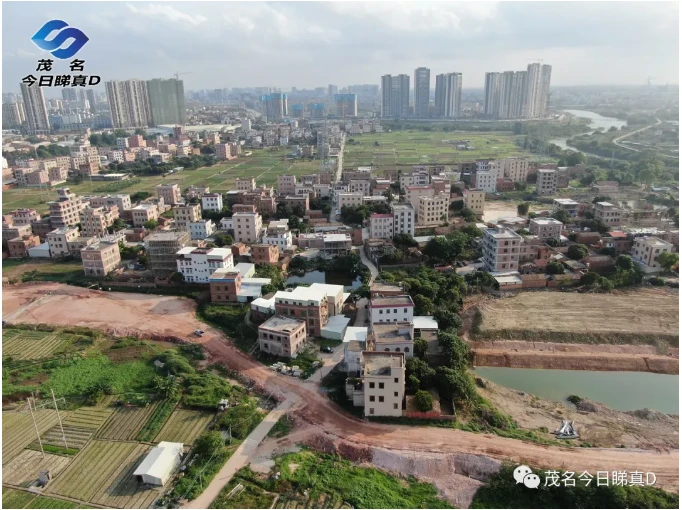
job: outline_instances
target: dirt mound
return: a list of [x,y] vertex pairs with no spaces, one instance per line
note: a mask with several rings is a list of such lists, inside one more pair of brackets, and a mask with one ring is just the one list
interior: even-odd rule
[[669,421],[673,419],[666,414],[662,413],[658,411],[647,408],[628,412],[627,413],[644,420],[653,421]]

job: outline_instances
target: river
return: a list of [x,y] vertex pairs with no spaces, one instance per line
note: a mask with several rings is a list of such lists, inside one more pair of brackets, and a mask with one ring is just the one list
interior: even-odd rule
[[491,367],[479,367],[474,370],[475,374],[494,383],[531,394],[543,399],[562,402],[569,405],[565,398],[573,394],[601,403],[615,410],[627,411],[647,408],[670,414],[679,414],[679,376],[641,372],[611,372],[593,371],[530,369]]
[[[589,126],[595,130],[602,127],[605,131],[607,131],[614,126],[620,130],[623,126],[627,125],[627,121],[615,118],[606,117],[594,112],[579,110],[562,110],[565,112],[572,115],[590,119]],[[552,143],[564,149],[577,150],[577,149],[568,146],[567,143],[568,138],[550,139],[548,143]],[[589,134],[595,131],[589,131],[583,134]]]

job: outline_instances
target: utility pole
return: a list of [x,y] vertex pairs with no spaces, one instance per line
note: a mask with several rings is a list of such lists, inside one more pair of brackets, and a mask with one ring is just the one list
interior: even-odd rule
[[68,446],[63,427],[56,400],[53,389],[51,389],[51,393],[58,418],[60,428],[62,433],[62,437],[64,442],[65,448],[69,449],[68,448]]
[[33,411],[32,406],[31,408],[30,398],[27,397],[27,401],[33,422],[36,433],[40,447],[41,453],[43,458],[45,458],[45,456],[42,443],[37,425]]

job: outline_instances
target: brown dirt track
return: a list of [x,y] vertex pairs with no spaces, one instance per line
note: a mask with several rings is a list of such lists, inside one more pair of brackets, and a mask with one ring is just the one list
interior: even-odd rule
[[[389,425],[367,422],[348,416],[325,396],[319,393],[314,383],[301,381],[272,372],[240,351],[220,332],[199,321],[194,314],[194,303],[188,299],[136,294],[100,292],[57,284],[39,284],[8,287],[3,288],[3,319],[19,323],[46,323],[62,325],[75,325],[112,330],[119,334],[138,332],[182,337],[203,344],[213,359],[224,363],[269,391],[298,396],[295,414],[321,432],[360,447],[367,446],[406,452],[430,452],[442,454],[471,454],[543,467],[582,472],[586,470],[593,472],[606,470],[651,471],[657,475],[657,485],[677,493],[679,476],[678,465],[679,454],[677,450],[646,450],[549,447],[487,434],[477,434],[451,429]],[[206,331],[206,335],[199,340],[190,333],[198,328]]]

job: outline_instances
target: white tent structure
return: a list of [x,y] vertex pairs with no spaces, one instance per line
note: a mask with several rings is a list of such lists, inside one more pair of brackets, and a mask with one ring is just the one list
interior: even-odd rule
[[162,441],[155,447],[148,454],[133,474],[142,482],[150,485],[163,486],[168,480],[170,476],[180,462],[183,449],[183,444]]

